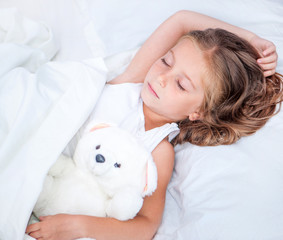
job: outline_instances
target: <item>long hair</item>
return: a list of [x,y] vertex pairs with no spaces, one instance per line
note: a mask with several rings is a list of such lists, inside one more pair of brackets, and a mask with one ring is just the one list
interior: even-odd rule
[[193,31],[182,37],[191,39],[202,52],[207,66],[205,71],[203,83],[205,90],[204,99],[200,109],[200,112],[202,116],[201,120],[191,121],[188,119],[178,122],[180,130],[180,134],[173,140],[173,144],[188,142],[202,146],[211,146],[234,143],[243,136],[247,136],[252,134],[265,125],[268,120],[280,110],[282,99],[283,101],[283,76],[277,73],[269,77],[264,77],[263,71],[256,61],[260,56],[256,49],[248,42],[234,34],[222,29],[209,29],[202,31]]

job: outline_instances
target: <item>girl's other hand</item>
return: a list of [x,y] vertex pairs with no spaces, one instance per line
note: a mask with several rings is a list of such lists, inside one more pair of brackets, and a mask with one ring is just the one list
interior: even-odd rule
[[259,53],[262,57],[258,59],[257,60],[258,63],[264,71],[264,76],[267,77],[273,75],[276,71],[276,69],[278,57],[276,50],[276,46],[272,42],[257,36],[254,36],[250,41],[251,44],[257,49]]
[[39,217],[40,222],[35,223],[28,226],[26,230],[26,233],[32,237],[38,240],[66,240],[75,239],[74,236],[75,236],[72,230],[76,229],[72,224],[73,221],[69,218],[72,218],[72,215],[62,214],[56,214],[58,215]]

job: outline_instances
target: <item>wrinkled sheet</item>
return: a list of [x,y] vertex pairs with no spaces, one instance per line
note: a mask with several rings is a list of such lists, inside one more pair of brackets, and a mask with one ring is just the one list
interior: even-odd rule
[[25,229],[34,205],[41,189],[44,178],[49,168],[54,162],[75,133],[84,122],[93,108],[102,90],[106,80],[106,66],[101,58],[74,62],[49,62],[58,49],[54,44],[52,34],[46,26],[23,18],[18,12],[12,9],[0,9],[0,35],[1,39],[0,48],[0,185],[0,239],[11,240],[23,239]]

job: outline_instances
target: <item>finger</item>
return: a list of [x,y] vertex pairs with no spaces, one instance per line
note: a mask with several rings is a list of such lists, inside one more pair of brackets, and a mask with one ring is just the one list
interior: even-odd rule
[[264,71],[276,69],[276,63],[272,63],[268,64],[261,64],[260,66]]
[[277,62],[277,54],[274,54],[270,55],[266,57],[257,59],[257,62],[260,64],[264,64],[268,63]]
[[28,225],[28,227],[26,229],[26,233],[29,234],[31,232],[37,231],[41,228],[40,227],[38,223],[33,223],[35,224]]
[[273,43],[272,45],[268,46],[268,48],[263,51],[263,55],[266,56],[267,56],[272,53],[275,52],[276,52],[276,47]]
[[271,76],[275,74],[275,69],[271,70],[264,71],[264,76],[267,77]]
[[28,235],[36,239],[41,238],[42,238],[41,233],[40,231],[34,231],[36,232],[32,232]]
[[48,217],[49,216],[41,216],[40,215],[39,220],[42,221]]

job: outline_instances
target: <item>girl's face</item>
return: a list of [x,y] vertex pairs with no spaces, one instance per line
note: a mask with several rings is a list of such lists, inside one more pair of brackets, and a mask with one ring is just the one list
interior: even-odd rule
[[179,121],[189,117],[192,121],[200,118],[200,115],[198,111],[204,98],[204,91],[201,78],[206,68],[204,59],[201,52],[190,39],[183,39],[174,47],[165,54],[162,58],[157,60],[152,66],[146,76],[143,87],[141,92],[141,96],[144,102],[146,108],[153,112],[166,121],[173,122]]

